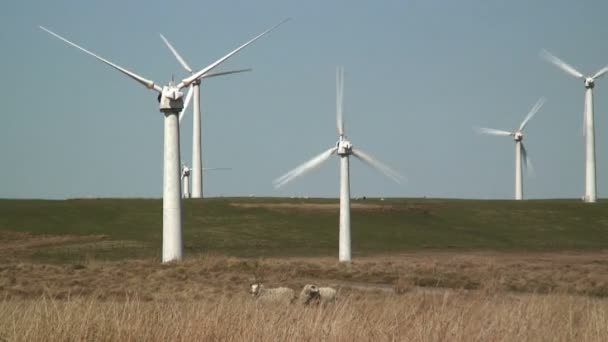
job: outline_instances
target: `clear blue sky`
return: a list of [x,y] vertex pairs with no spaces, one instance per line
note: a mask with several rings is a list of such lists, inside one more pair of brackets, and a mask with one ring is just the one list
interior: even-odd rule
[[[335,66],[345,66],[345,122],[350,141],[406,175],[410,181],[400,187],[357,160],[351,161],[351,185],[353,196],[508,198],[513,196],[514,143],[509,139],[476,135],[471,127],[477,125],[509,130],[515,128],[541,95],[549,101],[528,126],[525,140],[537,174],[524,180],[527,198],[580,197],[583,192],[583,139],[582,132],[583,84],[538,58],[540,48],[546,48],[585,73],[593,73],[608,63],[607,25],[608,2],[604,0],[418,1],[220,1],[210,4],[200,1],[22,1],[5,2],[0,17],[2,123],[0,127],[0,198],[131,197],[160,197],[162,190],[162,119],[154,93],[37,28],[42,25],[161,85],[185,74],[157,36],[164,33],[194,68],[203,67],[286,16],[294,19],[233,58],[222,69],[253,67],[255,72],[205,81],[202,88],[204,166],[229,167],[233,170],[206,173],[205,195],[310,196],[336,197],[338,193],[338,158],[278,191],[272,187],[272,180],[335,143]],[[595,93],[596,140],[598,191],[600,198],[608,193],[608,77],[597,82]],[[186,116],[182,130],[182,155],[189,164],[191,157],[191,115]]]

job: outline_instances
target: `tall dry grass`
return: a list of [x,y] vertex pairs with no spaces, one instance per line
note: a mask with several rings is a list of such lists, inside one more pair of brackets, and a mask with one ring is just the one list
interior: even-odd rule
[[[412,254],[361,258],[349,265],[338,264],[333,258],[276,258],[252,259],[216,256],[189,258],[179,263],[159,264],[157,260],[133,260],[117,262],[92,261],[81,264],[46,264],[5,261],[0,263],[0,341],[302,341],[608,341],[608,299],[599,298],[608,295],[608,264],[603,253],[553,253],[549,254],[416,252]],[[340,302],[325,307],[281,306],[259,306],[247,295],[248,285],[253,279],[262,280],[269,286],[288,286],[298,291],[308,282],[338,287],[340,293]]]
[[220,256],[208,256],[192,257],[175,264],[160,264],[157,259],[132,260],[117,262],[92,261],[79,264],[46,264],[16,261],[3,262],[0,257],[0,298],[31,299],[46,295],[57,298],[77,295],[83,297],[96,295],[101,300],[119,299],[136,294],[144,301],[170,299],[179,300],[196,300],[247,291],[251,282],[261,280],[269,286],[287,286],[300,290],[305,283],[316,283],[334,286],[346,290],[352,288],[383,288],[403,293],[414,287],[482,290],[491,293],[499,291],[527,293],[586,295],[596,297],[608,297],[608,253],[554,253],[544,254],[506,253],[418,252],[401,255],[358,258],[350,265],[340,264],[333,258],[239,258]]
[[143,301],[136,298],[127,298],[121,301],[103,301],[91,297],[56,300],[45,297],[32,300],[5,300],[0,303],[0,340],[13,341],[249,341],[608,341],[608,302],[604,299],[563,295],[516,295],[503,293],[489,294],[479,291],[435,291],[430,292],[412,291],[402,295],[387,295],[380,297],[366,297],[364,293],[344,295],[338,303],[322,307],[306,307],[296,304],[287,306],[273,305],[258,305],[244,294],[229,298],[224,296],[202,301]]

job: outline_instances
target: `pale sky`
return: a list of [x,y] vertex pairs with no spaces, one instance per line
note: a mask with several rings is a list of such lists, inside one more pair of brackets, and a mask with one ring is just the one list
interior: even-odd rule
[[[0,198],[145,197],[161,197],[163,121],[154,92],[40,30],[41,24],[110,60],[160,84],[186,76],[158,36],[163,32],[194,69],[202,68],[285,17],[294,19],[233,57],[221,69],[253,67],[251,73],[206,80],[202,86],[203,138],[203,166],[233,168],[204,174],[205,196],[338,196],[338,157],[277,191],[271,181],[311,157],[334,145],[337,139],[335,119],[335,66],[345,66],[345,129],[352,143],[407,176],[408,182],[399,186],[359,161],[351,160],[352,196],[490,198],[513,198],[514,181],[514,142],[508,138],[481,136],[472,131],[473,125],[514,130],[541,95],[549,100],[527,127],[525,142],[537,173],[524,179],[526,198],[579,198],[583,194],[584,160],[582,128],[583,84],[538,57],[543,47],[588,75],[608,64],[607,23],[608,4],[605,0],[417,1],[221,1],[211,4],[201,1],[24,1],[7,2],[0,13],[1,76],[0,90],[4,120],[0,127]],[[594,89],[598,195],[603,198],[608,192],[608,77],[597,82]],[[191,164],[191,113],[187,113],[182,126],[182,158]]]

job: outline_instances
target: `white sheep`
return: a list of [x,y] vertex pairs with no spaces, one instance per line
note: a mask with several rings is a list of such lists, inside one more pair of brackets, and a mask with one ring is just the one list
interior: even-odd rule
[[303,288],[299,296],[299,301],[303,304],[311,304],[309,303],[314,302],[318,301],[319,297],[319,288],[315,285],[310,284],[306,284]]
[[263,284],[259,283],[253,283],[250,287],[250,293],[257,301],[264,302],[280,302],[288,304],[293,302],[296,299],[294,290],[290,288],[285,287],[271,288],[265,288]]
[[337,292],[334,288],[328,287],[318,287],[312,284],[306,284],[300,294],[300,302],[304,304],[317,303],[328,303],[335,302],[337,298]]
[[321,300],[321,302],[328,303],[335,302],[337,299],[337,290],[331,287],[320,287],[319,289],[319,293]]

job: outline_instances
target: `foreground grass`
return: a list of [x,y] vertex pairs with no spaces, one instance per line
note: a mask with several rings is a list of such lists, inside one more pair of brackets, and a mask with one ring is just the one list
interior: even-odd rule
[[[38,262],[13,262],[0,259],[0,341],[72,341],[76,340],[129,341],[455,341],[608,341],[608,299],[602,297],[608,295],[608,266],[605,253],[520,253],[422,252],[399,255],[363,257],[348,265],[337,263],[333,257],[315,258],[242,258],[213,256],[190,258],[178,263],[161,264],[155,259],[113,262],[92,260],[84,263],[45,264]],[[248,284],[255,280],[263,280],[267,286],[289,286],[298,292],[305,283],[313,283],[338,288],[338,302],[330,305],[306,307],[296,303],[289,305],[259,305],[247,294]]]
[[287,306],[258,305],[248,297],[219,297],[209,301],[182,302],[168,301],[163,303],[142,301],[136,297],[118,302],[84,298],[61,300],[44,298],[28,301],[0,301],[0,339],[10,341],[51,341],[84,340],[123,341],[389,341],[608,341],[608,303],[604,300],[558,295],[512,295],[454,292],[438,293],[417,293],[373,299],[350,296],[341,297],[339,303],[322,307],[306,307],[296,304]]
[[[162,201],[158,200],[105,200],[26,201],[0,200],[0,341],[108,340],[115,341],[217,340],[238,341],[308,340],[312,341],[399,340],[432,341],[608,341],[608,252],[603,251],[608,241],[608,201],[589,206],[575,201],[541,201],[377,200],[355,201],[352,215],[354,262],[348,265],[336,263],[338,209],[335,200],[229,199],[185,201],[183,217],[187,259],[177,263],[159,264]],[[305,283],[334,286],[339,290],[340,302],[326,307],[278,306],[259,306],[246,295],[249,282],[262,279],[268,286],[289,286],[298,292]]]
[[265,258],[205,257],[189,258],[179,263],[161,264],[155,259],[115,262],[92,261],[81,264],[44,264],[37,262],[0,262],[0,298],[29,300],[47,296],[58,299],[73,297],[90,297],[102,300],[122,300],[135,295],[143,301],[195,301],[224,296],[228,297],[247,293],[249,284],[255,281],[262,281],[268,286],[286,286],[298,291],[307,283],[333,286],[345,294],[366,290],[366,296],[407,293],[413,289],[471,291],[540,294],[565,294],[603,298],[608,297],[608,253],[565,254],[561,253],[473,253],[417,252],[409,254],[380,257],[363,257],[348,265],[337,263],[334,258]]
[[[523,251],[599,250],[608,245],[608,201],[591,205],[572,200],[530,201],[494,201],[409,199],[371,200],[353,202],[352,221],[353,250],[355,257],[427,249]],[[337,200],[324,199],[240,198],[218,198],[184,201],[183,225],[186,254],[211,253],[247,257],[298,256],[333,256],[337,254],[338,220]],[[33,200],[0,200],[0,234],[25,233],[41,236],[68,236],[81,238],[50,245],[39,243],[35,253],[28,255],[35,260],[67,262],[94,259],[108,260],[113,259],[159,257],[162,232],[162,201],[155,199],[93,199],[87,200],[47,201]]]

